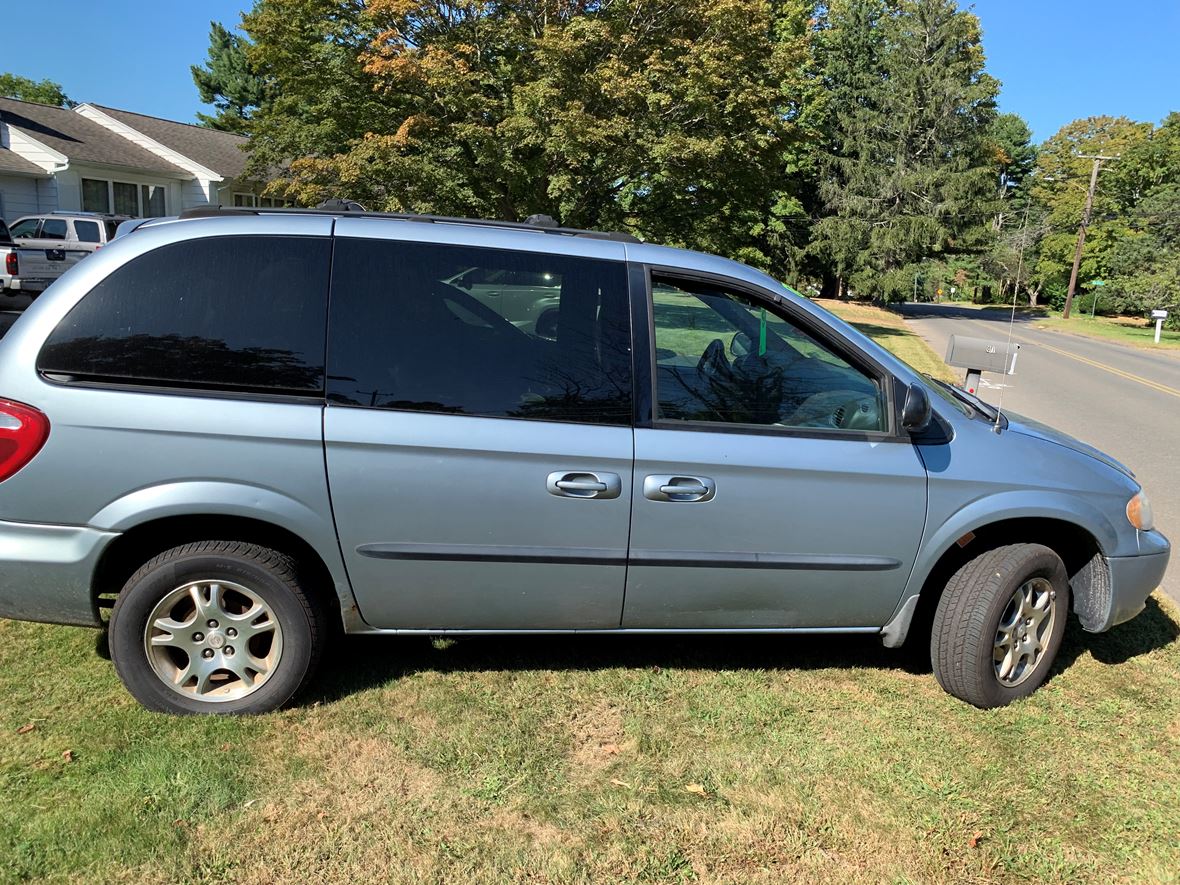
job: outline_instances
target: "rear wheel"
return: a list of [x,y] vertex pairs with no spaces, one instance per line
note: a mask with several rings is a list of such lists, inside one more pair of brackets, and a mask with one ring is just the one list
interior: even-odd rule
[[1032,693],[1045,681],[1062,641],[1069,604],[1068,576],[1059,556],[1045,546],[1020,543],[986,552],[965,564],[949,581],[936,609],[931,637],[931,655],[934,672],[940,684],[951,694],[980,708],[999,707]]
[[157,711],[177,713],[262,713],[285,704],[309,677],[319,657],[325,633],[324,618],[300,584],[296,562],[276,550],[239,542],[208,541],[175,547],[151,559],[130,578],[115,603],[110,624],[110,649],[116,670],[127,688],[144,706]]

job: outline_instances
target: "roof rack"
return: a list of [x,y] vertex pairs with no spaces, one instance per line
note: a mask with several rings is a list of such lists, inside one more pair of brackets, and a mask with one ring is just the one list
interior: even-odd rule
[[232,216],[251,216],[281,214],[338,216],[344,214],[350,216],[430,223],[470,225],[529,231],[540,233],[637,243],[643,242],[632,235],[622,232],[606,232],[559,227],[550,216],[534,215],[524,222],[513,222],[407,213],[385,213],[354,209],[355,202],[343,209],[336,208],[224,207],[204,207],[189,209],[181,212],[178,218],[187,219]]

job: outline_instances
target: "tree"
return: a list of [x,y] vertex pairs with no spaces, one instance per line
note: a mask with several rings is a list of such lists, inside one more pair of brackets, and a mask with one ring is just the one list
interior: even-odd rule
[[65,108],[73,108],[78,104],[66,96],[60,84],[47,79],[39,81],[9,73],[0,73],[0,96]]
[[247,54],[249,41],[231,32],[218,22],[211,22],[208,57],[204,67],[191,66],[191,75],[198,89],[202,102],[213,105],[218,110],[214,116],[198,112],[197,117],[202,126],[239,133],[248,132],[251,114],[265,103],[268,92],[266,81],[254,71]]
[[1099,116],[1075,121],[1066,125],[1041,146],[1031,191],[1032,198],[1045,208],[1048,231],[1041,243],[1032,279],[1046,291],[1055,307],[1064,299],[1076,246],[1078,226],[1082,218],[1093,163],[1087,156],[1099,155],[1120,157],[1119,161],[1105,166],[1098,182],[1078,280],[1104,279],[1110,274],[1110,251],[1129,231],[1123,212],[1126,200],[1112,184],[1114,179],[1108,177],[1121,162],[1121,157],[1135,145],[1146,140],[1152,129],[1151,124],[1134,122],[1124,117]]
[[830,134],[821,172],[824,217],[815,225],[813,250],[860,293],[893,300],[911,294],[917,262],[928,256],[982,253],[986,249],[995,191],[993,168],[987,152],[987,135],[995,117],[994,102],[999,83],[985,73],[979,20],[948,0],[833,0],[825,14],[817,51],[819,74],[831,90]]
[[289,163],[289,173],[277,187],[307,203],[329,196],[348,196],[374,208],[518,219],[540,211],[566,224],[628,230],[669,243],[717,251],[766,267],[787,228],[772,221],[798,211],[782,184],[787,146],[802,143],[797,108],[784,100],[784,84],[801,78],[807,38],[802,0],[779,4],[776,15],[764,0],[721,0],[705,5],[669,0],[557,0],[506,3],[460,0],[444,5],[424,0],[261,0],[244,22],[256,45],[249,53],[274,86],[275,99],[255,117],[256,158]]

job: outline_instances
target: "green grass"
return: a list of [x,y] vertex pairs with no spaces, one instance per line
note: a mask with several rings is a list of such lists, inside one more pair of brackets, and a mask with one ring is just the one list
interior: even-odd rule
[[[1054,676],[1032,699],[999,711],[978,711],[946,696],[929,673],[906,669],[905,658],[869,638],[693,637],[492,637],[457,641],[355,638],[340,643],[297,707],[249,719],[173,718],[144,712],[125,694],[90,630],[0,621],[0,882],[530,882],[1176,882],[1180,863],[1180,640],[1180,616],[1163,597],[1153,597],[1144,614],[1104,635],[1088,635],[1071,622]],[[837,308],[915,363],[922,344],[891,314],[854,304]]]
[[1035,320],[1034,327],[1114,341],[1148,349],[1180,349],[1180,331],[1162,330],[1160,344],[1154,343],[1154,324],[1137,317],[1097,317],[1075,314],[1068,320],[1063,320],[1057,312]]
[[900,316],[889,311],[864,303],[826,299],[813,299],[814,303],[837,315],[873,339],[917,370],[948,381],[957,381],[958,378],[923,340],[909,328]]
[[1098,637],[1071,626],[1056,675],[1034,697],[1009,709],[981,712],[945,696],[929,674],[905,670],[902,658],[868,639],[702,638],[489,638],[434,643],[420,639],[353,639],[338,649],[299,707],[249,719],[173,718],[143,712],[124,694],[109,663],[94,654],[94,632],[0,621],[0,881],[269,882],[393,880],[426,882],[1167,881],[1180,866],[1180,817],[1175,814],[1180,775],[1180,627],[1175,610],[1155,598],[1136,620]]

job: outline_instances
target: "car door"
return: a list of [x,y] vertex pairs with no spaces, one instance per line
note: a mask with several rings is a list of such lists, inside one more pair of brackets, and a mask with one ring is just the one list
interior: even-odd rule
[[[621,245],[554,238],[517,237],[525,248],[472,247],[453,231],[432,226],[432,239],[452,237],[451,244],[405,240],[428,230],[425,226],[345,218],[337,223],[330,313],[328,402],[324,422],[327,470],[340,542],[362,617],[376,627],[414,629],[606,628],[619,626],[623,598],[633,459],[629,306]],[[549,274],[558,286],[561,317],[552,340],[521,328],[453,281],[469,268],[525,274]]]
[[654,272],[647,293],[651,330],[652,413],[635,434],[636,464],[624,628],[880,628],[894,611],[912,567],[926,515],[926,474],[912,443],[898,435],[891,378],[863,355],[758,290],[736,283]]

